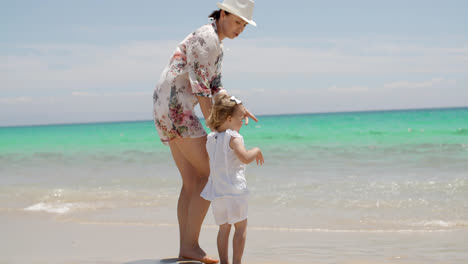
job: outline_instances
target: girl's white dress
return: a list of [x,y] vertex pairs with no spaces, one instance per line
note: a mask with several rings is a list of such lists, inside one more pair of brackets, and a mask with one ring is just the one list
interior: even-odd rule
[[215,219],[217,225],[228,223],[233,224],[246,219],[248,206],[247,199],[249,192],[246,182],[245,175],[246,165],[240,161],[229,145],[231,137],[236,137],[241,139],[244,144],[243,137],[237,132],[229,129],[224,132],[211,132],[208,136],[206,145],[210,163],[210,175],[207,183],[201,194],[203,198],[212,202],[212,209]]

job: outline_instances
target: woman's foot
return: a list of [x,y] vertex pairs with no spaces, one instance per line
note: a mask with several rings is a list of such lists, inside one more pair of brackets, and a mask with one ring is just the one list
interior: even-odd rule
[[180,261],[197,261],[208,264],[214,264],[219,263],[219,260],[206,256],[200,259],[196,258],[198,259],[183,257],[179,258]]
[[219,263],[219,260],[214,258],[209,257],[201,248],[197,248],[199,249],[182,251],[179,255],[179,260],[194,260],[202,262],[208,264],[212,264]]

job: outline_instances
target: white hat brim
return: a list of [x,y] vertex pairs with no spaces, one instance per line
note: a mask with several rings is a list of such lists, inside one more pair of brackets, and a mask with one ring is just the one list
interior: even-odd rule
[[217,3],[218,8],[219,8],[235,15],[238,16],[248,23],[254,26],[257,26],[255,21],[251,20],[248,19],[238,14],[237,13],[237,12],[224,5],[221,3]]

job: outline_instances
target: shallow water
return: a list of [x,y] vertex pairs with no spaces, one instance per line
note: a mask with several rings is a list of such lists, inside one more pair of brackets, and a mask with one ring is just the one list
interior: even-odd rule
[[[266,163],[262,168],[254,164],[248,165],[247,178],[251,193],[249,208],[249,225],[252,232],[280,233],[285,242],[278,241],[273,248],[264,249],[279,259],[286,253],[298,263],[313,256],[318,263],[348,263],[335,252],[336,245],[344,250],[344,256],[354,256],[359,264],[359,256],[383,253],[384,259],[374,258],[372,263],[461,263],[468,259],[466,251],[468,244],[462,239],[468,231],[468,108],[424,110],[269,116],[259,116],[260,122],[250,124],[241,130],[248,147],[259,146],[263,151]],[[0,211],[4,213],[27,212],[32,214],[47,213],[61,220],[84,223],[177,226],[176,207],[181,181],[170,154],[169,148],[161,144],[151,121],[0,128]],[[216,228],[210,212],[205,219],[205,228]],[[265,253],[256,251],[255,242],[248,242],[253,245],[249,250],[252,259]],[[320,246],[320,236],[325,243]]]

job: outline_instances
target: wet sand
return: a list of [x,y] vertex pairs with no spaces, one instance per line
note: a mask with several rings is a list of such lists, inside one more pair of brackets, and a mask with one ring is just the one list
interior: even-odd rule
[[[0,212],[0,232],[3,236],[0,240],[0,263],[5,264],[17,263],[72,264],[160,264],[177,263],[178,237],[178,228],[176,224],[149,224],[117,223],[66,221],[49,214],[41,214],[25,212]],[[376,233],[358,232],[305,232],[298,230],[276,229],[249,227],[244,258],[245,263],[271,264],[288,263],[308,263],[317,264],[328,263],[361,264],[402,263],[406,264],[421,263],[466,263],[468,259],[462,248],[467,246],[466,238],[468,234],[465,230],[449,232],[389,232]],[[205,225],[202,230],[200,244],[211,256],[217,256],[216,241],[217,226]],[[198,263],[193,261],[179,263]]]

